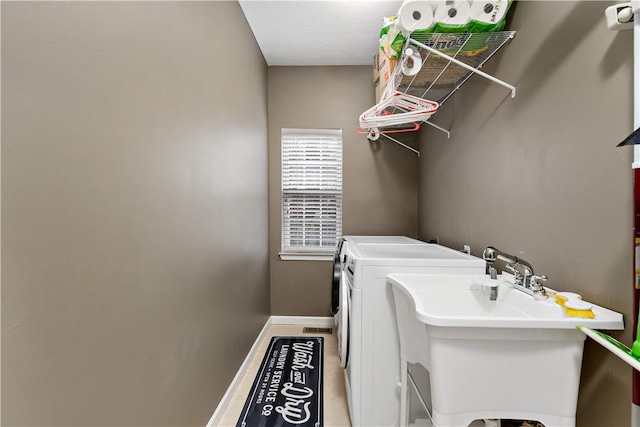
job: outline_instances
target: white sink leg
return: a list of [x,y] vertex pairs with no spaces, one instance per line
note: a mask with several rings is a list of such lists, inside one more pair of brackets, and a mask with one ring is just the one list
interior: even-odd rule
[[408,363],[405,358],[401,358],[401,377],[400,400],[400,427],[408,427],[409,409],[409,398],[408,375]]

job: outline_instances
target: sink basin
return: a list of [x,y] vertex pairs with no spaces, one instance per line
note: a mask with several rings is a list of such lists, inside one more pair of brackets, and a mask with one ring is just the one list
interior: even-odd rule
[[388,278],[389,282],[415,304],[416,318],[426,324],[438,326],[481,328],[534,328],[573,329],[580,324],[596,329],[623,329],[623,315],[593,304],[594,319],[566,316],[563,308],[551,298],[539,300],[513,287],[511,279],[505,275],[498,278],[498,301],[490,301],[487,284],[491,282],[487,276],[457,275],[391,274]]
[[592,307],[594,319],[569,317],[554,299],[537,300],[514,287],[510,276],[503,275],[498,278],[498,300],[490,301],[489,276],[460,275],[392,274],[387,277],[393,292],[401,346],[401,422],[407,419],[407,374],[410,364],[421,364],[428,370],[427,402],[434,426],[467,426],[474,420],[491,418],[536,420],[547,426],[575,426],[578,392],[585,335],[575,328],[578,323],[596,329],[620,330],[624,328],[621,314],[596,305]]

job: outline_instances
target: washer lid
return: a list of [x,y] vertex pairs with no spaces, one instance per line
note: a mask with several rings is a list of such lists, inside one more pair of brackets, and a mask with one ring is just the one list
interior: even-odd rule
[[344,236],[347,241],[357,245],[367,244],[368,245],[393,244],[410,244],[414,245],[419,244],[426,244],[424,242],[404,236]]
[[420,245],[357,245],[357,251],[362,258],[375,259],[414,259],[423,260],[427,259],[440,260],[464,260],[479,259],[465,253],[442,246],[433,244],[424,244]]

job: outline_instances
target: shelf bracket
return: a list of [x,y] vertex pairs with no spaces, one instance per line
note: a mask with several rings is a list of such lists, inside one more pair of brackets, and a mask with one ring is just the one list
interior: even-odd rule
[[419,158],[420,156],[420,152],[417,150],[405,144],[390,136],[382,133],[379,134],[382,136],[383,136],[393,142],[415,153]]
[[[420,158],[420,151],[415,149],[404,143],[386,134],[382,133],[378,133],[375,137],[367,137],[372,141],[378,140],[379,136],[383,136],[389,140],[415,153]],[[450,137],[450,132],[444,128],[429,121],[424,121],[421,123],[425,123],[445,133],[446,133],[448,140]]]
[[447,139],[450,139],[450,131],[449,131],[444,128],[433,123],[429,121],[425,121],[422,123],[425,123],[447,134]]

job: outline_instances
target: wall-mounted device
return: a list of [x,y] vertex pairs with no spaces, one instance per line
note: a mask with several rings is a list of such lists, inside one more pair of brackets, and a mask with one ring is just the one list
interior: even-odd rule
[[633,29],[634,15],[640,8],[640,1],[630,1],[632,2],[621,3],[607,7],[605,11],[605,15],[608,29],[615,30]]

